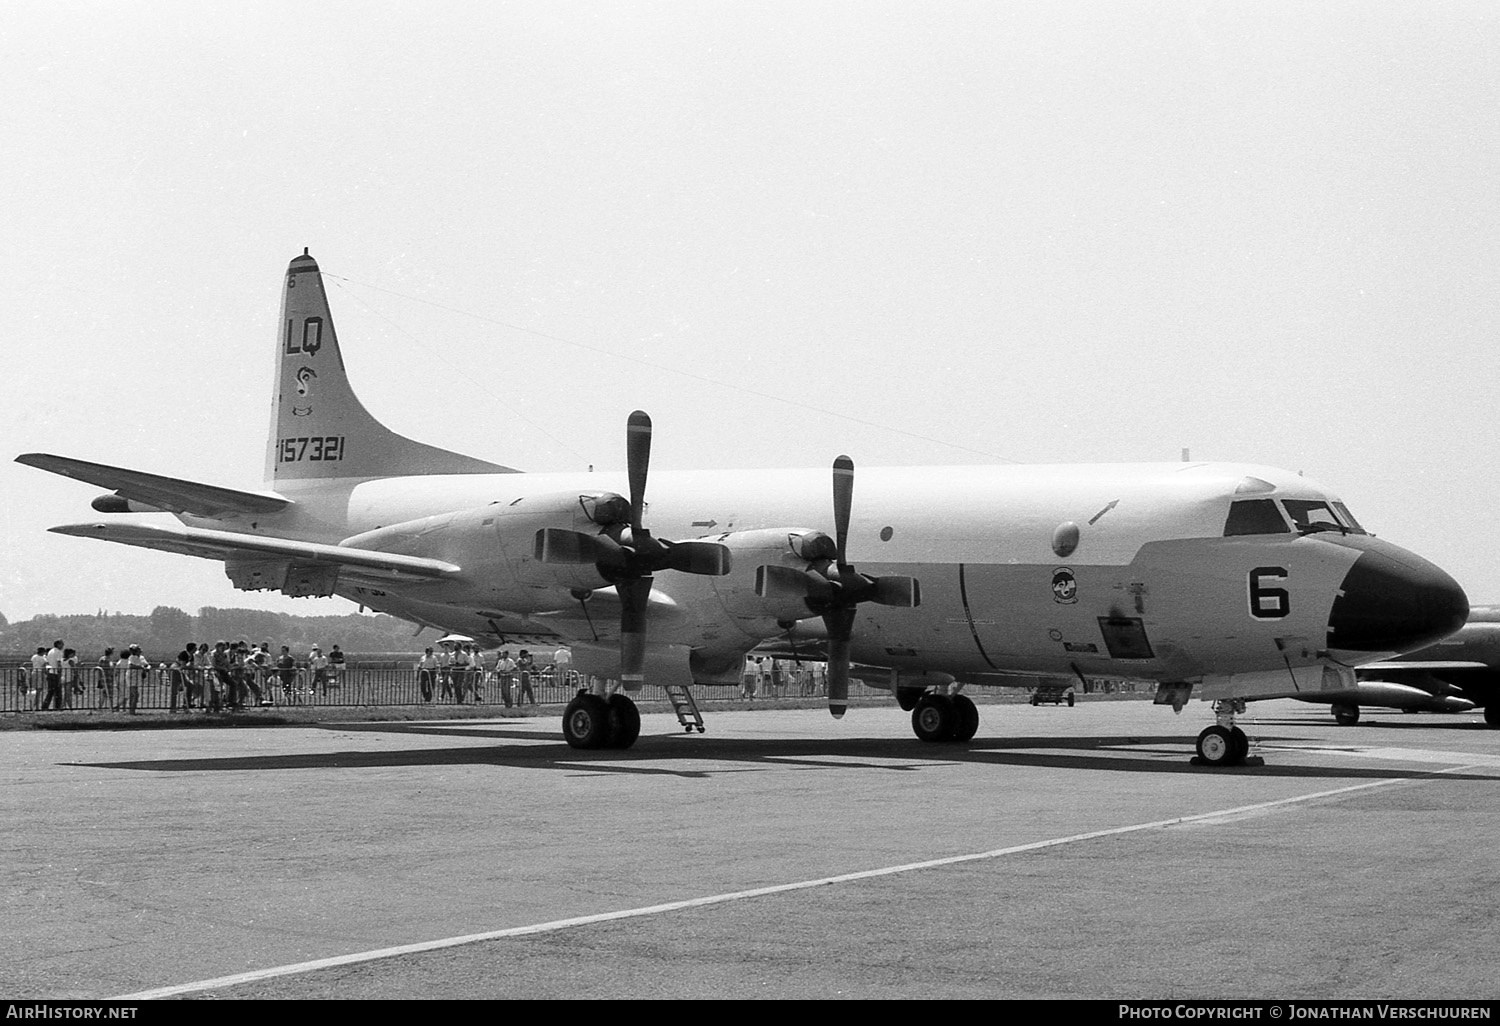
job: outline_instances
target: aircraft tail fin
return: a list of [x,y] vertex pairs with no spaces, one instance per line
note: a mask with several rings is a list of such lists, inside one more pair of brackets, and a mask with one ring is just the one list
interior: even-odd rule
[[305,252],[290,262],[284,284],[274,401],[267,451],[265,480],[272,489],[287,482],[320,479],[446,474],[482,474],[515,472],[508,468],[411,440],[388,429],[367,412],[348,382],[318,264]]

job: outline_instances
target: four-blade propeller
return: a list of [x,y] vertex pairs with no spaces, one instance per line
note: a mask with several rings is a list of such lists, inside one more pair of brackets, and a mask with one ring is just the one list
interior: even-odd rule
[[621,600],[621,680],[626,686],[642,682],[646,648],[646,619],[654,572],[665,570],[720,577],[731,572],[730,549],[718,543],[698,541],[674,542],[654,537],[642,523],[650,456],[652,427],[650,418],[644,411],[634,411],[628,420],[626,446],[629,489],[628,520],[622,519],[621,502],[596,502],[594,516],[605,525],[602,534],[592,534],[552,528],[538,530],[535,541],[535,558],[546,563],[593,563],[605,579],[613,583]]
[[847,539],[852,506],[854,466],[849,456],[841,455],[833,462],[834,540],[818,531],[795,538],[798,555],[809,562],[807,569],[767,564],[757,569],[756,591],[763,597],[801,596],[810,611],[822,617],[828,636],[827,690],[830,714],[841,719],[847,708],[852,632],[858,603],[869,601],[888,606],[914,607],[920,604],[920,583],[914,578],[902,576],[871,577],[858,573],[847,560]]
[[[621,600],[620,672],[622,684],[643,683],[648,605],[655,571],[668,570],[721,577],[731,571],[730,549],[720,543],[700,541],[674,542],[654,537],[643,523],[652,431],[651,419],[642,411],[633,412],[627,425],[627,473],[630,494],[628,504],[619,496],[600,497],[592,503],[590,516],[604,528],[596,534],[553,528],[540,529],[535,536],[535,557],[545,563],[594,564],[601,576],[613,583]],[[920,604],[920,585],[916,579],[904,576],[869,577],[860,573],[847,561],[847,544],[853,496],[854,464],[843,454],[833,462],[834,539],[818,531],[792,537],[795,553],[808,562],[805,568],[766,564],[757,569],[755,591],[762,597],[801,598],[810,612],[823,618],[828,638],[827,699],[832,716],[841,719],[847,708],[852,636],[857,606],[861,601],[908,608]]]

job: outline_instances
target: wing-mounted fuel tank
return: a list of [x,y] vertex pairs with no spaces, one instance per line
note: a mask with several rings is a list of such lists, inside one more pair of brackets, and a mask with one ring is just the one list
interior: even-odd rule
[[572,491],[525,496],[503,504],[498,502],[476,508],[422,518],[380,528],[347,538],[340,545],[441,559],[463,567],[459,582],[487,603],[515,612],[549,610],[574,602],[569,593],[600,589],[611,583],[594,561],[543,561],[541,539],[544,535],[568,539],[594,536],[629,513],[629,502],[610,492],[584,493]]

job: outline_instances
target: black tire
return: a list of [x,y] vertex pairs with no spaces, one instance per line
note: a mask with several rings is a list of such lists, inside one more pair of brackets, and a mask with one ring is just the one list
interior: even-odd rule
[[1484,707],[1484,717],[1487,724],[1494,727],[1500,727],[1500,701],[1492,701]]
[[915,707],[912,713],[912,724],[914,732],[919,739],[930,742],[939,742],[952,740],[958,717],[955,713],[953,703],[948,696],[933,694],[924,694]]
[[609,737],[609,710],[604,698],[591,694],[581,694],[566,707],[563,719],[563,731],[565,739],[570,746],[577,749],[596,749],[604,747]]
[[1205,764],[1216,767],[1234,766],[1238,761],[1235,757],[1239,747],[1230,728],[1215,725],[1204,730],[1197,739],[1197,755]]
[[1334,704],[1331,709],[1335,722],[1342,726],[1352,726],[1358,723],[1360,718],[1360,711],[1358,705]]
[[1235,745],[1233,764],[1238,765],[1243,764],[1249,753],[1250,744],[1247,734],[1238,726],[1231,728],[1231,736]]
[[898,688],[894,692],[899,707],[904,711],[912,711],[924,693],[922,690],[913,688]]
[[639,737],[641,722],[639,710],[633,701],[625,695],[615,694],[608,699],[607,708],[608,736],[604,747],[619,749],[629,749]]
[[968,742],[976,735],[980,722],[980,714],[972,700],[963,695],[956,695],[951,700],[955,715],[955,727],[953,732],[952,739],[957,742]]
[[1075,697],[1074,693],[1070,692],[1067,694],[1066,701],[1068,706],[1072,708],[1075,704]]

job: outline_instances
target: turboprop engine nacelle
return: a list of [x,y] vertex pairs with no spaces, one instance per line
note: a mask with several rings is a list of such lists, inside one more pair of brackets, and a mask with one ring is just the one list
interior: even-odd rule
[[733,552],[732,574],[714,580],[714,589],[726,609],[741,622],[770,620],[776,623],[793,622],[813,615],[803,592],[765,588],[766,566],[775,566],[802,573],[807,568],[810,559],[832,550],[832,541],[822,532],[809,529],[771,528],[730,533],[716,540]]
[[592,563],[545,563],[537,557],[535,540],[539,532],[549,529],[581,533],[599,532],[602,525],[618,522],[622,507],[628,514],[628,502],[617,494],[569,492],[524,496],[507,504],[495,503],[476,508],[412,520],[355,535],[339,543],[346,546],[440,559],[462,566],[462,580],[482,585],[489,600],[516,610],[554,608],[571,591],[592,591],[610,583]]

